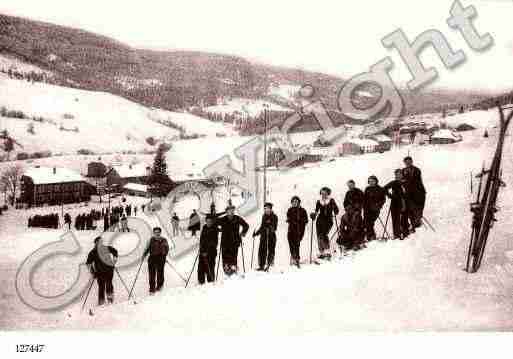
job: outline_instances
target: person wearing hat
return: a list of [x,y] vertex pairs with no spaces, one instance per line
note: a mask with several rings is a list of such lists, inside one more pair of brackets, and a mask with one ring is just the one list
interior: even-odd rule
[[376,239],[376,235],[374,227],[376,221],[379,217],[381,209],[386,201],[386,194],[383,188],[378,184],[378,180],[376,176],[373,175],[368,178],[368,185],[364,192],[364,201],[363,205],[364,213],[364,219],[365,233],[367,241],[371,241]]
[[287,216],[288,230],[287,237],[289,245],[291,259],[291,263],[299,267],[300,259],[300,242],[302,241],[305,231],[306,226],[308,222],[308,216],[306,211],[301,205],[301,199],[297,196],[293,196],[291,200],[291,206],[287,212]]
[[215,269],[217,253],[218,240],[219,230],[215,223],[216,219],[214,215],[207,214],[206,218],[206,222],[201,231],[200,238],[200,247],[199,249],[200,253],[198,265],[198,280],[200,284],[205,284],[205,276],[208,282],[213,282],[215,279]]
[[355,181],[351,179],[347,182],[348,190],[346,193],[343,204],[344,208],[350,206],[354,208],[352,209],[356,209],[361,210],[363,207],[364,196],[364,192],[360,189],[356,187],[355,182]]
[[274,264],[276,241],[276,233],[278,222],[278,218],[272,210],[273,204],[268,202],[264,204],[264,213],[262,217],[261,224],[258,230],[254,232],[253,237],[260,236],[260,241],[258,254],[259,264],[258,270],[262,271],[263,270],[267,271]]
[[405,167],[402,171],[403,180],[405,184],[406,193],[405,194],[410,220],[413,226],[412,231],[421,226],[426,199],[426,191],[422,179],[421,170],[417,167],[413,165],[412,157],[408,156],[403,159]]
[[334,199],[330,197],[332,191],[327,187],[323,187],[320,191],[321,198],[316,202],[316,206],[315,213],[311,213],[311,219],[316,221],[316,228],[318,243],[318,247],[320,253],[318,257],[321,259],[331,259],[329,236],[329,233],[333,225],[333,217],[339,214],[339,209]]
[[249,229],[249,226],[243,218],[235,214],[235,208],[233,205],[229,205],[226,209],[226,215],[217,220],[217,224],[221,230],[221,251],[224,271],[227,275],[231,275],[237,272],[237,264],[238,250],[241,243],[242,239],[247,233]]
[[95,247],[89,252],[86,263],[87,264],[92,275],[96,278],[98,285],[98,305],[102,306],[105,302],[105,294],[107,294],[107,299],[109,303],[113,303],[114,299],[114,290],[112,281],[114,274],[114,267],[118,257],[118,251],[113,247],[104,245],[101,237],[96,237],[94,240]]
[[162,231],[160,227],[155,227],[153,230],[153,235],[150,239],[148,247],[144,253],[143,258],[149,254],[148,261],[149,283],[149,290],[151,296],[157,291],[160,291],[164,284],[164,268],[169,250],[169,245],[167,239],[161,236]]

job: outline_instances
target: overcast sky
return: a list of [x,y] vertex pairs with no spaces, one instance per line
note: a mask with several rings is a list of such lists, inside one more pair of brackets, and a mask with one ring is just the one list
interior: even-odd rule
[[167,49],[189,49],[240,55],[260,62],[319,71],[346,77],[368,70],[369,66],[389,55],[397,65],[391,75],[398,84],[409,79],[409,74],[397,53],[382,46],[380,39],[400,27],[411,40],[423,31],[434,28],[444,32],[454,49],[462,49],[468,57],[466,63],[452,71],[445,70],[439,60],[435,59],[433,50],[426,50],[422,57],[426,65],[435,65],[439,70],[440,78],[432,86],[496,89],[513,88],[513,32],[511,28],[513,17],[513,0],[461,0],[463,6],[474,5],[479,13],[474,25],[480,33],[491,33],[496,45],[482,53],[475,53],[468,47],[460,34],[446,25],[452,1],[446,0],[385,0],[330,1],[268,0],[249,1],[237,0],[146,0],[142,1],[94,0],[80,1],[44,0],[1,0],[0,12],[76,27],[106,35],[136,47]]

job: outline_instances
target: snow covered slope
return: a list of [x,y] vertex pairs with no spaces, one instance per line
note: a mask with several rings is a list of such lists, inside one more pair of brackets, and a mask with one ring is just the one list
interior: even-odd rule
[[[9,79],[6,75],[0,73],[0,105],[11,111],[21,111],[28,117],[42,117],[44,122],[37,122],[28,119],[0,118],[0,129],[6,129],[23,147],[22,151],[29,152],[48,150],[53,152],[74,153],[80,149],[88,149],[96,152],[135,151],[151,148],[145,141],[149,137],[168,141],[179,136],[179,130],[152,121],[151,116],[158,112],[159,116],[171,119],[191,132],[213,136],[217,132],[223,132],[219,125],[189,114],[152,110],[123,98],[106,93],[79,90],[40,83],[33,84],[23,81]],[[35,135],[29,134],[27,129],[29,123],[34,125]]]
[[205,107],[203,111],[214,113],[228,114],[232,114],[237,112],[242,113],[246,113],[251,116],[255,117],[260,115],[264,110],[265,107],[272,111],[280,111],[287,112],[291,110],[282,106],[267,101],[239,98],[235,98],[230,100],[226,100],[224,103],[213,106]]
[[[279,222],[276,267],[273,274],[249,273],[244,280],[229,280],[220,275],[220,281],[214,285],[195,287],[196,275],[192,275],[192,288],[183,289],[183,282],[166,266],[166,290],[155,297],[147,297],[147,265],[143,268],[135,289],[138,305],[125,302],[127,296],[118,277],[114,282],[119,303],[98,311],[92,317],[80,311],[81,303],[76,303],[62,312],[46,313],[35,312],[23,305],[16,296],[13,281],[18,264],[31,252],[42,245],[56,239],[61,231],[23,228],[25,213],[11,211],[0,217],[0,227],[2,232],[0,268],[3,274],[0,285],[1,302],[0,328],[118,329],[165,330],[167,334],[268,334],[333,334],[350,330],[385,331],[418,330],[513,330],[513,243],[508,240],[513,222],[513,190],[510,185],[501,190],[499,220],[492,230],[483,265],[477,274],[468,274],[463,271],[468,242],[471,217],[468,206],[472,198],[469,186],[470,171],[478,171],[484,160],[488,161],[495,147],[498,132],[494,128],[486,140],[479,130],[465,133],[464,141],[453,145],[406,147],[385,153],[343,158],[306,169],[298,168],[285,172],[269,172],[269,200],[274,203]],[[401,160],[408,153],[413,156],[415,163],[421,167],[428,194],[425,216],[436,229],[436,234],[422,227],[405,241],[376,242],[353,257],[320,266],[305,266],[300,270],[288,268],[289,257],[284,216],[292,195],[298,194],[307,210],[312,210],[320,187],[326,185],[333,189],[334,198],[340,203],[346,190],[345,182],[352,177],[361,188],[370,174],[378,176],[382,183],[392,179],[394,169],[401,166]],[[34,273],[43,293],[57,294],[73,279],[73,271],[84,256],[66,258],[58,257]],[[513,162],[511,141],[507,141],[504,153],[504,180],[509,184],[513,183]],[[137,239],[130,233],[117,238],[114,244],[123,253],[129,253]],[[175,264],[182,275],[187,275],[191,269],[195,253]],[[91,247],[94,233],[77,233],[84,250]],[[244,241],[246,270],[249,270],[252,242],[249,235]],[[301,247],[301,257],[306,260],[309,254],[310,224]],[[121,271],[121,275],[130,283],[135,278],[137,266]],[[259,223],[261,211],[247,217],[252,231]],[[88,306],[92,305],[97,294],[95,285]],[[318,252],[314,242],[314,256]]]

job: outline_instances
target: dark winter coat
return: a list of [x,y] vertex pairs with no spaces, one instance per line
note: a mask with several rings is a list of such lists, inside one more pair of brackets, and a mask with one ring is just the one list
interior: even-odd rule
[[238,215],[234,215],[231,219],[227,216],[222,217],[218,219],[216,225],[220,226],[222,234],[221,239],[222,245],[232,245],[239,246],[241,239],[241,233],[240,231],[242,226],[242,235],[245,235],[249,231],[249,226],[245,220]]
[[202,229],[200,236],[200,253],[213,254],[217,253],[219,229],[216,225],[209,226],[205,225]]
[[287,213],[288,233],[291,234],[297,235],[302,239],[305,229],[306,225],[308,222],[308,217],[307,213],[305,209],[301,207],[292,207],[288,209]]
[[406,195],[412,197],[412,198],[425,196],[426,192],[422,179],[421,170],[414,166],[410,166],[412,167],[407,167],[402,170],[403,179],[405,182],[406,191]]
[[356,187],[352,189],[347,191],[343,203],[345,209],[349,206],[350,206],[356,209],[362,209],[364,201],[364,193],[360,189]]
[[118,251],[114,247],[110,246],[106,246],[100,245],[101,246],[96,246],[89,252],[86,263],[88,265],[92,264],[94,269],[95,273],[106,273],[110,272],[114,270],[114,264],[111,259],[110,255],[117,258],[118,256]]
[[151,237],[150,240],[148,247],[145,252],[144,255],[145,256],[149,253],[149,257],[167,256],[167,255],[169,251],[169,245],[167,239],[163,237],[160,237],[160,240],[155,237]]
[[334,216],[338,215],[339,211],[339,209],[336,203],[333,198],[330,198],[329,202],[326,204],[322,204],[320,200],[319,199],[316,203],[316,207],[315,211],[317,214],[317,222],[320,222],[333,223],[333,216]]
[[337,238],[337,243],[345,246],[350,247],[361,244],[363,242],[364,234],[364,228],[363,219],[360,211],[354,210],[350,212],[347,212],[342,216],[340,224],[340,235],[338,239]]
[[378,185],[374,186],[369,186],[365,189],[364,196],[364,211],[372,211],[379,212],[383,206],[386,200],[386,194],[384,189],[381,186]]
[[404,187],[402,182],[398,180],[394,180],[386,184],[383,188],[387,196],[391,199],[391,208],[399,209],[405,211],[405,194]]
[[270,238],[272,237],[276,238],[276,233],[278,222],[278,218],[275,213],[272,213],[269,215],[264,214],[262,217],[261,224],[259,228],[255,233],[255,235],[259,235],[263,238],[267,238],[267,234],[269,234]]

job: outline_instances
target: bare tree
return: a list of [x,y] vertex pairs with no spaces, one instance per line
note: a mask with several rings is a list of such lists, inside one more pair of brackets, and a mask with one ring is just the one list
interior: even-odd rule
[[20,183],[21,177],[23,173],[23,167],[19,164],[14,164],[9,167],[2,173],[0,177],[0,181],[1,185],[7,193],[9,193],[11,205],[14,205],[15,200],[17,191]]

